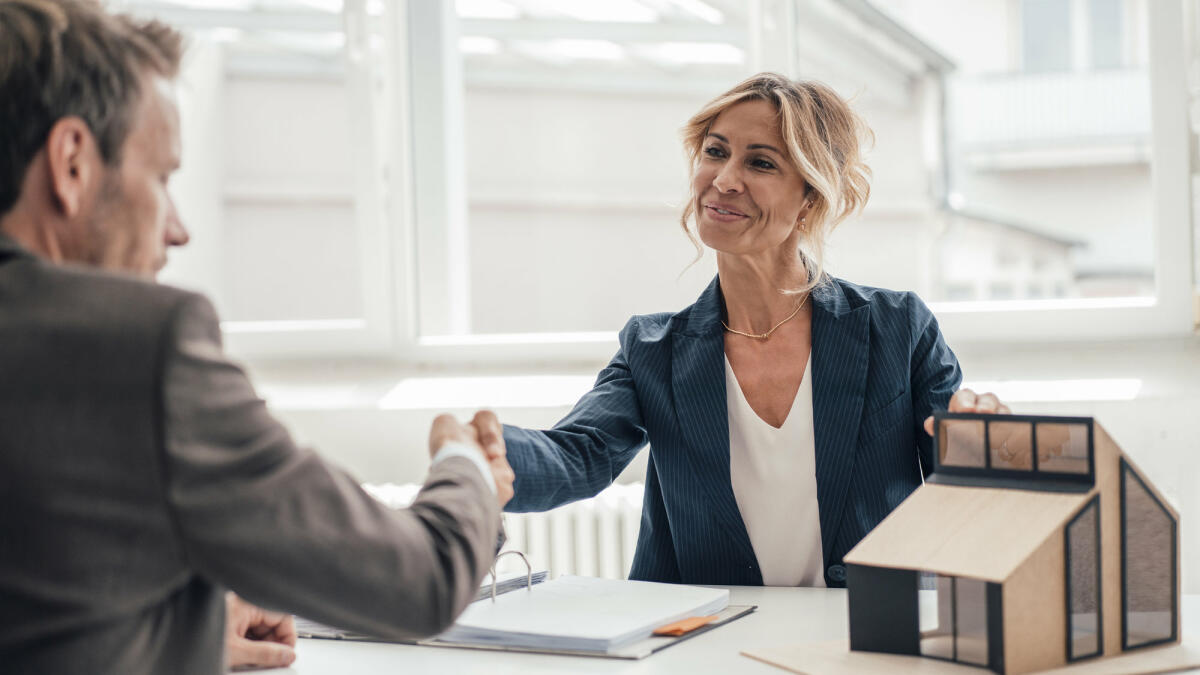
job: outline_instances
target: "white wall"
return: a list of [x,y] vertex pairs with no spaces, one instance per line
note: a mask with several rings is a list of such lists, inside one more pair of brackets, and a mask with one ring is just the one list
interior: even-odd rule
[[940,49],[954,60],[963,74],[1005,72],[1020,64],[1011,54],[1019,47],[1018,36],[1014,34],[1019,16],[1012,11],[1013,0],[971,0],[967,2],[948,2],[944,0],[890,0],[881,4],[886,12],[899,20],[912,31]]

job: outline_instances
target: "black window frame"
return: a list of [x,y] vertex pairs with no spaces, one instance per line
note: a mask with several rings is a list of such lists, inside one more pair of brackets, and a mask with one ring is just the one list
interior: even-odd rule
[[[1067,522],[1063,530],[1064,550],[1065,603],[1066,613],[1066,646],[1067,662],[1072,663],[1102,656],[1104,652],[1104,632],[1102,560],[1100,495],[1096,494]],[[1073,653],[1073,618],[1071,572],[1071,542],[1070,537],[1071,527],[1090,510],[1094,508],[1096,513],[1094,534],[1095,552],[1097,619],[1097,647],[1094,653],[1077,655]]]
[[935,589],[937,576],[950,580],[950,614],[951,656],[947,657],[922,653],[920,646],[919,613],[918,608],[918,621],[917,642],[915,656],[951,663],[967,667],[984,669],[999,673],[1004,673],[1004,643],[1002,583],[979,580],[985,584],[985,612],[987,644],[987,664],[958,660],[958,605],[957,590],[958,575],[950,575],[924,570],[916,575],[915,589],[919,596],[922,575],[930,575],[934,580]]
[[[934,411],[933,472],[927,480],[934,483],[1065,492],[1088,492],[1095,486],[1095,440],[1094,417],[1076,417],[975,413],[956,413]],[[1039,470],[1038,463],[1037,430],[1038,424],[1083,425],[1087,430],[1087,474]],[[983,421],[984,425],[983,449],[984,467],[968,467],[942,464],[940,455],[942,423],[947,420]],[[1031,468],[1027,470],[1000,469],[992,467],[990,448],[990,424],[994,422],[1030,424],[1031,440]]]
[[[1172,643],[1178,640],[1179,609],[1178,584],[1178,522],[1138,472],[1123,456],[1120,460],[1119,482],[1120,500],[1120,539],[1121,571],[1120,575],[1121,593],[1121,643],[1122,651],[1130,651]],[[1144,491],[1167,518],[1171,529],[1171,550],[1170,555],[1171,579],[1170,583],[1171,595],[1171,632],[1168,637],[1130,646],[1128,630],[1128,594],[1127,575],[1128,567],[1126,563],[1128,554],[1127,531],[1127,513],[1126,476],[1132,476]]]

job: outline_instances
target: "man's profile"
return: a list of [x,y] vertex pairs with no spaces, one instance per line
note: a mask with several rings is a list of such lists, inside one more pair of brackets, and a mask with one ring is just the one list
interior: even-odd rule
[[272,418],[242,371],[223,354],[217,317],[209,301],[198,295],[151,283],[169,248],[189,238],[166,187],[181,158],[178,111],[171,88],[181,56],[180,35],[164,25],[110,14],[89,0],[0,0],[0,374],[0,669],[7,673],[217,673],[225,667],[224,636],[228,587],[253,603],[388,638],[428,635],[446,628],[473,597],[494,553],[501,505],[512,495],[512,473],[502,455],[484,456],[473,433],[450,418],[438,418],[429,445],[434,456],[429,478],[411,508],[392,512],[366,495],[354,479],[294,444],[286,430]]

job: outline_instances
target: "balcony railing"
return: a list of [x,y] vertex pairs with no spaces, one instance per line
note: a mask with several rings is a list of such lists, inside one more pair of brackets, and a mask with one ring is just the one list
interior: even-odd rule
[[1141,143],[1148,138],[1150,130],[1149,74],[1143,69],[1082,72],[995,75],[957,78],[950,83],[950,118],[957,145],[965,150],[998,150],[1061,146],[1111,145],[1121,143]]

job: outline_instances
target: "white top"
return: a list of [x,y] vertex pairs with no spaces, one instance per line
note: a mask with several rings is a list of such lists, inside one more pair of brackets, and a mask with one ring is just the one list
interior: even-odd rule
[[762,573],[763,583],[769,586],[825,586],[816,479],[810,354],[799,389],[783,425],[777,429],[761,419],[748,403],[727,358],[725,362],[732,488]]

